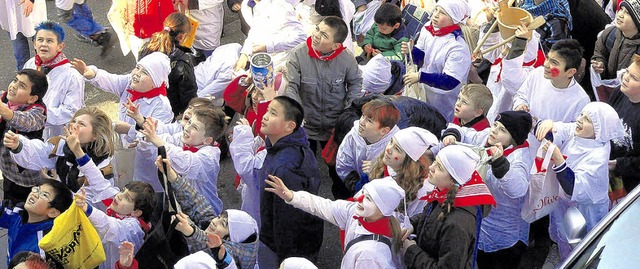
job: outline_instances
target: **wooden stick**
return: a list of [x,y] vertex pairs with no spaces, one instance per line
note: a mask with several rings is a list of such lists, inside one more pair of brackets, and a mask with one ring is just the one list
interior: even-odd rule
[[[510,37],[499,43],[494,45],[487,49],[482,51],[481,54],[483,55],[496,49],[512,41],[516,38],[515,34]],[[530,30],[534,30],[541,26],[546,22],[544,18],[541,16],[537,16],[532,22],[527,25],[527,29]]]
[[497,27],[498,23],[498,19],[496,18],[494,22],[491,26],[489,30],[483,37],[474,50],[473,53],[474,54],[478,53],[480,51],[481,47],[486,41],[491,33],[493,33],[494,29]]

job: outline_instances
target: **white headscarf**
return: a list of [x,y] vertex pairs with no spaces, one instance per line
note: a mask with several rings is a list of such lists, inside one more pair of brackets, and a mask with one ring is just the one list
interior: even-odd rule
[[373,201],[384,216],[389,216],[393,213],[405,196],[405,191],[399,186],[395,180],[389,177],[389,178],[373,180],[363,186],[364,191],[369,194]]
[[308,260],[304,258],[296,257],[289,257],[291,258],[286,258],[282,263],[281,268],[286,269],[317,269],[317,268],[313,263]]
[[593,124],[595,136],[595,140],[602,143],[607,143],[613,139],[619,138],[624,136],[624,128],[618,114],[613,107],[603,102],[591,102],[582,109],[582,112],[587,114]]
[[164,82],[166,87],[169,87],[168,80],[168,76],[171,70],[170,65],[170,61],[169,57],[165,54],[160,52],[154,52],[147,55],[139,60],[138,64],[142,66],[151,77],[155,87],[160,87]]
[[451,145],[444,148],[438,152],[437,157],[454,180],[461,186],[469,181],[480,160],[480,156],[471,149],[465,146],[457,145]]
[[257,223],[249,214],[245,212],[240,210],[228,209],[226,211],[228,215],[228,225],[230,240],[234,242],[240,243],[245,241],[249,237],[254,234],[258,234],[258,228]]
[[438,6],[442,7],[445,11],[452,19],[454,24],[465,23],[469,16],[470,12],[470,8],[467,2],[463,0],[442,0],[436,3],[436,7]]
[[409,128],[402,129],[395,133],[394,136],[395,140],[410,158],[414,161],[418,161],[425,152],[428,149],[432,146],[437,145],[439,141],[436,136],[429,131],[418,127],[407,127]]
[[374,57],[365,65],[358,65],[362,72],[363,82],[363,89],[371,93],[383,93],[389,86],[390,82],[392,78],[391,69],[391,62],[385,57],[381,54],[379,54]]

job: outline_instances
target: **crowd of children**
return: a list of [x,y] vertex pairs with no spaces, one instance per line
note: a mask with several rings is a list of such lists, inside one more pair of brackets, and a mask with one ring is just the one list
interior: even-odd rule
[[[514,26],[514,40],[483,56],[482,50],[503,40],[500,30],[488,31],[504,10],[495,10],[493,1],[483,1],[488,22],[477,26],[468,0],[440,0],[428,8],[430,20],[418,29],[407,29],[399,4],[355,1],[319,1],[251,0],[228,4],[249,27],[244,44],[220,44],[221,6],[205,1],[156,1],[158,10],[142,10],[137,1],[115,2],[110,16],[122,43],[131,47],[137,63],[129,74],[118,75],[64,55],[64,30],[57,22],[45,21],[17,30],[0,8],[0,27],[9,29],[19,70],[0,98],[0,129],[4,138],[0,149],[4,199],[0,207],[0,228],[8,229],[8,268],[59,268],[65,262],[45,252],[37,243],[58,223],[53,220],[72,206],[78,206],[96,230],[107,258],[98,268],[134,268],[150,266],[145,244],[162,232],[184,244],[187,251],[163,261],[167,267],[186,268],[316,268],[323,241],[325,221],[340,228],[341,245],[327,246],[343,250],[341,268],[517,268],[531,242],[540,238],[539,227],[557,244],[561,259],[572,251],[562,221],[567,208],[574,207],[586,218],[586,230],[590,232],[618,201],[639,184],[640,150],[640,96],[640,0],[618,0],[613,24],[601,30],[591,59],[586,59],[582,43],[565,35],[574,28],[567,0],[519,1],[519,6],[548,20],[541,30],[528,29],[525,22]],[[524,215],[527,198],[532,195],[531,174],[547,150],[551,158],[547,179],[558,187],[559,196],[547,218],[529,224]],[[55,1],[66,23],[102,47],[103,56],[109,52],[117,37],[96,22],[84,1]],[[119,97],[118,120],[111,120],[104,111],[84,104],[84,82]],[[119,171],[114,161],[117,149],[135,148],[133,180],[117,187]],[[356,12],[375,8],[374,22],[361,40],[352,35],[351,22]],[[219,182],[234,184],[243,201],[240,209],[232,209],[219,193]],[[425,98],[409,105],[399,98],[379,95],[397,87],[420,91]],[[604,95],[583,87],[582,80],[589,69],[592,81],[609,80],[618,87]],[[5,9],[37,17],[40,0],[21,2]],[[252,55],[267,53],[272,59],[266,76],[255,69]],[[230,155],[237,179],[221,178],[221,159]],[[334,201],[318,195],[322,177],[331,178]],[[23,48],[26,36],[32,36],[36,56],[27,61]],[[183,10],[190,10],[205,23],[197,28]],[[329,175],[322,175],[317,156],[323,156]],[[475,49],[470,41],[484,38],[488,42]],[[475,65],[482,61],[491,65],[484,73]],[[194,47],[184,42],[196,30]],[[416,64],[415,72],[404,69]]]

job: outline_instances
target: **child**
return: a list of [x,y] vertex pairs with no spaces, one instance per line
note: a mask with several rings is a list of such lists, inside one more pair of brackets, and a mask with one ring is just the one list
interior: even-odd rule
[[146,142],[139,142],[138,146],[140,151],[152,151],[144,155],[157,155],[156,147],[166,147],[166,152],[178,174],[185,178],[199,193],[206,197],[207,202],[213,206],[214,212],[218,215],[222,211],[223,205],[218,195],[217,188],[217,180],[220,167],[220,150],[215,141],[221,137],[226,126],[225,113],[220,109],[197,108],[192,111],[192,115],[181,133],[171,135],[167,134],[158,136],[156,132],[155,120],[148,118],[144,124],[142,132],[145,136]]
[[48,269],[51,265],[42,257],[38,254],[33,252],[27,251],[21,251],[15,255],[9,262],[8,269],[26,269],[24,268],[33,269]]
[[42,100],[45,95],[48,85],[46,76],[41,71],[26,69],[17,73],[15,77],[9,85],[6,92],[2,93],[0,107],[0,130],[5,138],[5,143],[0,149],[0,155],[3,159],[0,162],[0,168],[3,178],[3,191],[5,200],[9,200],[11,204],[5,206],[12,206],[25,200],[30,192],[31,187],[39,184],[41,180],[39,169],[28,170],[11,160],[10,151],[14,149],[6,144],[6,136],[10,137],[15,133],[19,133],[32,139],[42,139],[43,131],[45,127],[47,115],[46,107]]
[[448,144],[454,141],[459,141],[481,147],[500,147],[504,149],[503,156],[492,160],[486,175],[483,179],[496,201],[497,205],[482,222],[478,243],[479,250],[477,258],[478,268],[517,268],[521,256],[524,252],[529,242],[529,224],[521,218],[521,210],[529,184],[529,173],[532,163],[529,151],[529,145],[526,139],[532,124],[531,116],[527,112],[521,111],[506,111],[500,113],[491,128],[478,132],[470,128],[458,127],[446,130],[443,135],[443,143]]
[[493,102],[493,97],[489,89],[485,86],[481,84],[468,84],[463,86],[458,96],[456,103],[455,103],[453,123],[459,126],[473,128],[478,132],[490,127],[489,121],[486,117],[488,111],[491,107]]
[[3,30],[7,31],[11,40],[17,71],[22,70],[24,65],[30,58],[29,40],[35,35],[35,26],[46,19],[47,15],[46,5],[43,0],[31,1],[12,1],[2,1],[0,4],[0,10],[4,10],[0,16],[0,24]]
[[214,208],[207,203],[204,196],[174,170],[170,157],[161,161],[160,155],[154,164],[162,171],[162,161],[167,165],[167,179],[172,185],[176,191],[176,198],[183,211],[175,216],[180,222],[175,229],[184,234],[190,247],[191,255],[185,257],[176,263],[175,268],[191,268],[196,264],[203,264],[207,260],[213,260],[218,264],[218,268],[230,268],[253,269],[257,264],[259,242],[258,237],[258,226],[256,222],[250,215],[243,211],[230,209],[223,211],[219,214],[215,212]]
[[84,106],[84,90],[85,84],[81,75],[71,69],[72,67],[65,55],[62,51],[65,46],[64,40],[65,34],[62,26],[54,22],[49,21],[45,21],[36,26],[36,35],[34,41],[34,47],[36,52],[36,56],[25,63],[24,68],[39,70],[46,74],[49,83],[47,92],[42,100],[46,105],[48,109],[47,124],[43,134],[43,139],[47,140],[52,137],[62,135],[64,132],[63,128],[70,120],[76,111]]
[[376,99],[366,103],[362,108],[362,117],[354,122],[352,130],[344,137],[338,149],[336,157],[336,171],[345,184],[349,187],[349,196],[344,198],[352,197],[360,189],[355,186],[365,174],[363,171],[363,166],[372,167],[376,165],[376,160],[380,155],[388,143],[399,129],[396,125],[400,117],[398,109],[392,104],[390,100],[380,99]]
[[9,208],[3,204],[1,208],[2,210],[0,217],[0,228],[7,229],[8,238],[7,251],[7,264],[19,251],[29,251],[37,253],[45,253],[39,248],[38,244],[42,237],[52,229],[54,223],[54,219],[69,208],[72,203],[73,199],[71,191],[62,183],[57,181],[45,179],[41,183],[31,188],[31,191],[26,199],[22,201],[24,205],[19,207]]
[[550,225],[549,229],[551,238],[558,243],[558,247],[562,258],[566,258],[571,250],[562,225],[565,212],[569,206],[574,205],[586,219],[586,232],[590,231],[606,214],[609,208],[608,190],[609,184],[608,160],[611,148],[610,140],[624,136],[624,129],[618,115],[614,109],[606,103],[598,102],[592,102],[585,106],[575,123],[564,123],[547,120],[541,122],[536,131],[536,138],[543,139],[547,133],[553,129],[553,142],[547,141],[544,145],[545,152],[551,143],[556,144],[552,157],[554,171],[562,189],[568,196],[560,195],[560,204],[550,215]]
[[363,194],[357,199],[357,203],[343,200],[331,201],[303,191],[290,191],[281,179],[275,176],[269,176],[270,181],[266,181],[269,186],[266,190],[277,195],[287,203],[319,217],[337,226],[344,231],[343,249],[345,253],[341,265],[342,269],[351,268],[361,269],[376,268],[396,268],[393,258],[399,249],[401,237],[399,223],[392,215],[404,197],[404,190],[393,180],[378,179],[366,184],[363,188]]
[[308,260],[304,258],[296,257],[292,257],[285,259],[281,264],[279,268],[280,269],[318,269],[313,263]]
[[[402,249],[404,264],[409,268],[439,267],[454,268],[472,268],[474,247],[480,227],[480,221],[484,214],[483,205],[495,205],[495,201],[476,170],[480,157],[468,147],[457,145],[453,145],[443,148],[436,156],[436,161],[430,166],[428,180],[437,188],[424,198],[429,203],[422,213],[411,218],[412,227],[408,231],[417,235],[415,240],[404,240]],[[500,150],[495,153],[501,155]]]
[[362,43],[360,44],[363,48],[364,52],[372,57],[378,54],[381,54],[389,60],[403,61],[403,56],[401,50],[402,42],[408,42],[408,34],[402,21],[402,12],[398,6],[390,3],[383,3],[377,11],[374,16],[375,25],[367,32]]
[[[12,149],[11,158],[19,165],[28,169],[36,170],[47,169],[56,169],[53,179],[61,181],[73,191],[77,191],[81,187],[86,184],[86,178],[78,169],[74,154],[71,150],[65,137],[54,137],[45,142],[37,139],[33,139],[15,134],[7,134],[5,144]],[[75,113],[68,127],[69,133],[77,133],[78,141],[83,149],[99,168],[103,176],[113,184],[114,173],[111,161],[115,151],[115,138],[110,118],[106,113],[95,107],[85,107]],[[95,204],[106,198],[90,197],[91,201]]]
[[[513,99],[513,106],[514,110],[523,110],[530,113],[533,117],[541,119],[549,119],[554,121],[571,122],[577,117],[584,106],[589,102],[589,98],[583,89],[574,78],[574,76],[580,64],[583,51],[578,41],[571,39],[557,41],[548,53],[547,58],[543,67],[538,67],[529,74]],[[539,142],[531,137],[529,141],[531,148],[536,149],[539,147]],[[531,152],[533,160],[536,150],[532,150]]]
[[[111,74],[104,70],[97,69],[94,65],[87,67],[83,60],[75,59],[72,63],[75,69],[84,76],[86,80],[96,87],[119,96],[121,104],[127,104],[129,98],[141,114],[169,124],[174,118],[166,92],[166,88],[170,67],[169,59],[164,53],[155,52],[143,57],[130,74],[124,75]],[[152,184],[157,192],[162,192],[153,163],[156,155],[145,155],[144,151],[136,148],[136,156],[134,174],[134,179]],[[127,116],[127,109],[132,108],[128,105],[123,105],[120,109],[118,119],[133,125],[135,121]],[[122,139],[130,143],[136,138],[129,136]]]
[[[404,81],[406,85],[422,82],[426,94],[427,102],[437,108],[440,113],[444,115],[447,121],[451,121],[453,117],[453,110],[457,96],[462,86],[466,81],[471,64],[471,57],[469,49],[465,42],[459,25],[468,17],[469,9],[468,4],[462,0],[444,0],[437,3],[429,23],[421,31],[412,53],[414,63],[420,67],[420,72],[404,75]],[[408,53],[408,45],[403,42],[403,53]]]

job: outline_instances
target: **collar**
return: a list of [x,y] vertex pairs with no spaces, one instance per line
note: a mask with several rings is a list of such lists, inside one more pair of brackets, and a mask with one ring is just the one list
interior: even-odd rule
[[511,147],[504,150],[503,155],[505,157],[509,155],[516,150],[521,148],[525,148],[529,147],[529,145],[528,141],[525,140],[525,142],[521,144],[514,147]]
[[[194,153],[198,152],[199,149],[203,147],[204,147],[204,145],[196,146],[192,146],[184,144],[183,145],[182,147],[183,151],[189,151]],[[219,143],[218,142],[214,142],[213,147],[219,147]]]
[[47,61],[43,61],[37,53],[35,57],[35,61],[36,69],[39,71],[41,71],[47,74],[54,68],[61,65],[68,63],[69,63],[69,61],[65,55],[61,52],[58,52],[55,57]]
[[[458,117],[454,117],[453,122],[451,122],[459,126],[472,128],[478,131],[481,131],[489,127],[490,127],[489,124],[488,120],[484,121],[487,118],[483,115],[481,115],[462,125],[459,118]],[[477,128],[476,128],[475,124],[478,124]]]
[[441,28],[434,28],[430,22],[425,28],[434,36],[438,37],[440,36],[444,36],[448,34],[453,33],[455,37],[462,35],[461,28],[456,24],[449,26]]
[[339,48],[335,50],[327,55],[322,55],[322,53],[318,51],[313,49],[312,45],[312,41],[311,37],[308,37],[306,42],[308,49],[308,53],[311,58],[317,59],[323,61],[329,61],[337,57],[341,52],[345,50],[345,48],[341,43],[339,47]]
[[376,221],[370,222],[365,221],[363,217],[357,216],[352,217],[357,220],[363,228],[372,233],[392,238],[392,232],[391,225],[389,217],[384,217]]
[[[133,218],[132,216],[128,215],[121,215],[116,212],[112,209],[111,210],[110,205],[113,201],[112,197],[111,199],[106,199],[102,201],[104,205],[108,206],[107,207],[106,212],[107,216],[113,217],[121,220],[124,219],[129,218]],[[151,224],[142,220],[141,218],[137,218],[142,230],[146,233],[148,233],[149,232],[151,228]]]
[[[470,180],[459,188],[454,201],[454,206],[459,207],[469,206],[486,205],[490,204],[496,207],[496,202],[486,185],[477,171],[474,171]],[[430,203],[436,201],[441,204],[446,200],[449,189],[440,190],[437,188],[425,196],[418,199],[425,200]]]
[[163,82],[161,86],[150,90],[146,92],[138,92],[131,89],[127,89],[127,90],[131,95],[131,101],[134,102],[137,100],[141,98],[146,98],[148,99],[156,97],[160,95],[167,96],[167,91],[165,83]]

